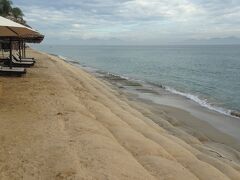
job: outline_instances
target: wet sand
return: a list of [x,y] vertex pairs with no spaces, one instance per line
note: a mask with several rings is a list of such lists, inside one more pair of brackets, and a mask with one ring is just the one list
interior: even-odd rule
[[[190,179],[236,179],[240,179],[240,155],[236,145],[236,141],[231,137],[222,133],[207,123],[198,123],[197,119],[190,114],[179,109],[166,106],[154,105],[149,102],[138,101],[135,97],[121,92],[106,82],[101,81],[90,74],[56,57],[29,50],[28,55],[36,58],[38,63],[32,68],[28,69],[27,75],[19,78],[9,77],[0,77],[0,163],[0,179],[107,179]],[[218,141],[214,136],[220,139],[226,138],[227,143]],[[206,132],[210,131],[215,135],[210,137]]]

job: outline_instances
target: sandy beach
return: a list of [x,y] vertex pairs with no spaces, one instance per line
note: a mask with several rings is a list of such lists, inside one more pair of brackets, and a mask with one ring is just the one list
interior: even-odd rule
[[37,62],[35,66],[27,70],[27,74],[22,77],[0,77],[0,179],[7,180],[32,179],[93,179],[106,180],[123,179],[150,180],[160,179],[193,180],[197,179],[206,180],[210,179],[215,180],[240,179],[240,148],[237,140],[224,134],[209,124],[198,120],[190,114],[182,110],[168,106],[155,105],[151,103],[135,100],[135,98],[120,92],[109,83],[99,79],[79,68],[67,63],[55,56],[40,53],[33,50],[28,50],[28,56],[37,58]]

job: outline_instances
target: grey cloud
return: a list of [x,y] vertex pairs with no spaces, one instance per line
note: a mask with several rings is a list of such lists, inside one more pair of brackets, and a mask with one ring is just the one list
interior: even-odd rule
[[240,36],[240,0],[186,0],[155,0],[151,1],[147,0],[85,0],[78,1],[74,0],[66,0],[50,1],[44,0],[40,1],[22,0],[17,0],[13,2],[22,7],[29,23],[38,29],[44,31],[48,36],[52,38],[60,36],[77,39],[91,39],[93,38],[101,40],[112,39],[119,39],[125,41],[130,39],[144,42],[149,41],[160,41],[168,39],[172,41],[174,39],[204,38],[234,36]]

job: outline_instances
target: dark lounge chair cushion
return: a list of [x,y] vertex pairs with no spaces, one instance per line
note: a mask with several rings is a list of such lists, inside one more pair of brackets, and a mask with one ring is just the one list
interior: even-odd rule
[[[34,65],[34,63],[32,62],[20,62],[16,61],[13,57],[12,62],[13,63],[11,63],[13,67],[30,67]],[[10,59],[6,59],[8,60],[4,61],[5,66],[6,65],[10,65]]]
[[26,73],[26,69],[25,68],[15,67],[11,67],[13,68],[8,67],[0,66],[0,75],[4,75],[17,76],[21,76],[21,75]]

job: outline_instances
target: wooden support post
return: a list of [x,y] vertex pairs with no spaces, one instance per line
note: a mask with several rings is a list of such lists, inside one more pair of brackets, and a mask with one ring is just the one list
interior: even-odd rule
[[9,62],[9,66],[12,70],[12,41],[11,37],[9,42],[10,50],[10,57]]
[[21,40],[19,40],[18,43],[19,56],[20,62],[22,58],[21,51]]
[[23,46],[23,41],[21,41],[21,47],[22,57],[24,57],[24,52],[23,49],[24,51]]
[[26,57],[26,43],[24,41],[24,57]]

